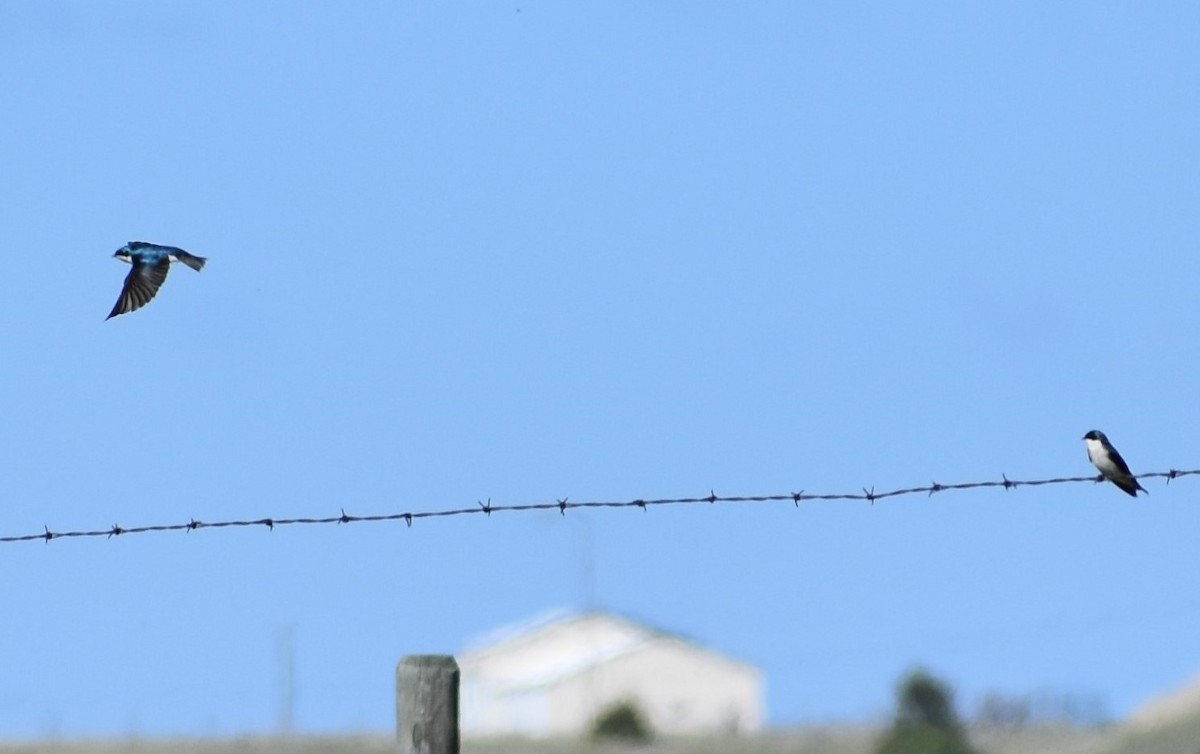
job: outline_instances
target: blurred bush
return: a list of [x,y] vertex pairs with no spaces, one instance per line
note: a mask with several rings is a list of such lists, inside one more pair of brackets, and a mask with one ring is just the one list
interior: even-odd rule
[[627,700],[615,704],[600,714],[591,727],[591,738],[595,740],[619,740],[627,742],[648,742],[653,736],[651,728],[636,703]]
[[877,754],[975,754],[954,709],[952,692],[948,686],[924,671],[918,670],[908,675],[898,687],[896,716],[892,726],[876,747]]

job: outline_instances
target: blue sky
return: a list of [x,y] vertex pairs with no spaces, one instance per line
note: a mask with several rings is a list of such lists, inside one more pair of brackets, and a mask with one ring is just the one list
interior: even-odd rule
[[[1200,467],[1197,327],[1200,9],[1189,3],[924,4],[604,2],[423,3],[25,2],[0,4],[2,279],[4,436],[0,534],[229,518],[377,513],[495,503],[886,488],[942,482],[1087,474],[1083,432],[1104,429],[1137,472]],[[1108,484],[979,491],[889,501],[493,515],[399,524],[209,531],[1,546],[0,737],[267,733],[279,719],[279,635],[294,631],[299,731],[389,730],[394,664],[405,653],[452,652],[495,626],[587,602],[587,552],[594,566],[594,601],[763,666],[772,723],[870,719],[888,712],[894,679],[919,662],[954,684],[965,707],[986,691],[1099,693],[1116,716],[1200,672],[1196,480],[1186,478],[1133,501]],[[133,238],[177,245],[211,259],[200,275],[179,267],[146,309],[105,322],[127,269],[110,254]]]

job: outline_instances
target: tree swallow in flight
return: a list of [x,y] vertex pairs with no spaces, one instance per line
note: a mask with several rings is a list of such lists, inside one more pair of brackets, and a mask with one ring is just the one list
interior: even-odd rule
[[1131,473],[1125,461],[1109,441],[1104,433],[1097,430],[1091,430],[1083,438],[1086,442],[1088,458],[1093,463],[1103,476],[1129,495],[1136,497],[1138,489],[1149,494],[1138,482]]
[[137,310],[152,300],[166,279],[171,262],[181,262],[196,271],[202,270],[207,258],[193,255],[179,248],[132,240],[114,253],[114,257],[132,264],[132,268],[126,278],[119,298],[106,319]]

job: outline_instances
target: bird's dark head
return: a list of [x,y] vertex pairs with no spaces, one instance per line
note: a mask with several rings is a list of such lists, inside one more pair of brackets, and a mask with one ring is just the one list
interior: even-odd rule
[[113,255],[116,258],[122,261],[128,262],[132,262],[132,255],[128,244],[117,250]]
[[1091,430],[1084,435],[1082,439],[1087,440],[1101,441],[1102,442],[1106,440],[1105,435],[1101,432],[1097,430]]

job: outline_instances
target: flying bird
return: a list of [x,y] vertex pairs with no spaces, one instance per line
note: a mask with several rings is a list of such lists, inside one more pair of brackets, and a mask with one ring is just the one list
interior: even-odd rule
[[1122,490],[1131,496],[1137,497],[1137,490],[1148,493],[1131,473],[1127,464],[1103,432],[1096,430],[1091,430],[1082,438],[1086,443],[1088,458],[1096,467],[1104,478],[1112,482]]
[[199,272],[206,263],[206,258],[193,255],[179,248],[140,241],[131,241],[116,251],[113,257],[132,264],[132,268],[126,278],[119,298],[106,319],[137,310],[152,300],[165,280],[172,262],[180,262]]

